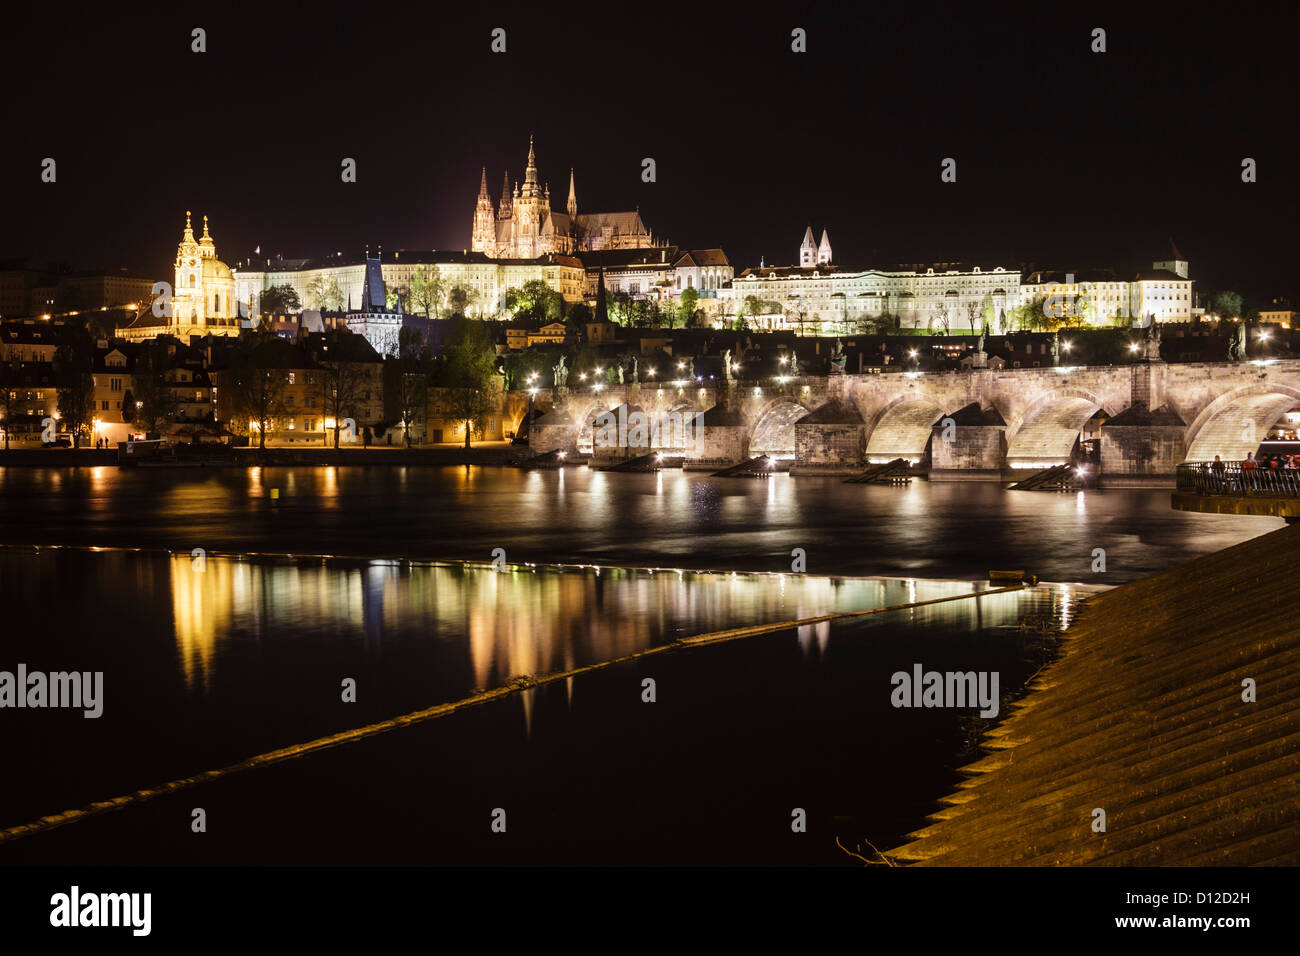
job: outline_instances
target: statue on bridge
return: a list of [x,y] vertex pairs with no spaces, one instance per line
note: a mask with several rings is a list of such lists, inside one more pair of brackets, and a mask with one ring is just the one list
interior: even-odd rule
[[1241,362],[1246,360],[1247,332],[1244,321],[1237,326],[1233,339],[1230,341],[1228,350],[1230,359],[1236,361]]
[[624,378],[625,374],[624,367],[620,362],[617,367],[617,371],[618,383],[622,386],[624,383]]
[[732,353],[730,349],[725,349],[723,356],[724,380],[729,383],[733,381],[733,377],[731,357]]
[[1060,366],[1060,340],[1059,329],[1053,332],[1052,349],[1052,354],[1053,366]]
[[565,357],[562,353],[558,362],[553,368],[555,387],[562,388],[566,387],[568,372],[565,362]]
[[985,347],[988,334],[988,326],[986,322],[977,343],[977,347],[972,357],[971,368],[982,369],[987,368],[987,353]]
[[639,375],[637,358],[634,354],[631,358],[630,383],[637,384],[639,381]]
[[1144,361],[1149,362],[1161,362],[1160,348],[1161,342],[1161,333],[1154,315],[1151,315],[1144,334]]
[[847,360],[847,356],[844,352],[841,340],[837,337],[835,340],[834,347],[830,359],[830,372],[833,374],[841,374],[845,372]]

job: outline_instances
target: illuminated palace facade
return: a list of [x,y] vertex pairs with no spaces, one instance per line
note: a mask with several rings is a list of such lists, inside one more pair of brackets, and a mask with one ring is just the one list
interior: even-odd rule
[[1061,302],[1089,301],[1089,322],[1107,323],[1119,318],[1165,322],[1190,321],[1193,311],[1193,281],[1189,277],[1188,264],[1174,248],[1171,259],[1153,263],[1152,269],[1127,277],[1103,270],[1084,273],[1038,272],[1022,275],[1021,270],[954,263],[895,267],[887,269],[846,269],[834,263],[829,236],[824,230],[818,243],[809,227],[799,251],[799,266],[765,266],[746,269],[717,293],[723,314],[737,316],[751,296],[767,304],[768,312],[747,318],[751,325],[776,329],[801,328],[806,332],[840,333],[863,319],[893,318],[901,328],[960,331],[982,328],[986,321],[992,334],[1006,333],[1015,309],[1038,298],[1060,297]]
[[509,173],[505,174],[501,198],[495,209],[488,191],[485,168],[483,172],[473,218],[471,248],[494,258],[527,259],[549,254],[574,255],[598,250],[648,248],[656,245],[655,239],[642,220],[638,210],[607,213],[579,213],[573,169],[570,170],[568,201],[564,212],[552,209],[548,184],[539,181],[533,142],[531,136],[523,183],[511,189]]
[[[466,313],[473,318],[492,318],[505,311],[505,293],[512,288],[521,288],[529,281],[539,280],[562,295],[567,302],[577,302],[583,299],[584,269],[580,260],[558,254],[526,260],[495,260],[479,251],[399,251],[382,259],[380,269],[385,289],[409,288],[418,270],[431,275],[435,268],[444,288],[444,303],[446,292],[457,285],[471,293]],[[304,309],[328,307],[340,311],[353,311],[363,302],[368,256],[358,255],[315,258],[251,260],[235,268],[235,292],[239,306],[258,317],[257,304],[266,288],[288,285],[296,290]],[[336,303],[323,303],[314,296],[318,278],[325,285],[337,284],[340,297]]]

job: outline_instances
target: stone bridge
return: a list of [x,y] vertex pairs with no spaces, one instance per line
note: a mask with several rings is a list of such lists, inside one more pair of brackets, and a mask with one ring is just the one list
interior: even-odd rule
[[[537,402],[551,411],[537,420],[530,434],[535,453],[563,448],[613,458],[651,450],[675,450],[699,468],[764,454],[793,459],[792,473],[850,472],[869,462],[905,458],[930,464],[932,479],[997,478],[1070,461],[1078,455],[1081,436],[1099,438],[1101,476],[1105,484],[1166,484],[1183,461],[1241,460],[1300,399],[1300,360],[1273,360],[1260,362],[1175,364],[1138,362],[1131,365],[845,375],[717,384],[663,383],[539,391]],[[622,405],[658,423],[693,418],[699,429],[688,444],[674,428],[661,428],[648,444],[615,448],[601,442],[597,417]]]

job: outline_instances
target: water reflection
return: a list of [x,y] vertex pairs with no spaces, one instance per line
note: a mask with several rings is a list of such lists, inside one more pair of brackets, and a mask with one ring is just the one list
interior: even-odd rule
[[[397,637],[460,643],[466,653],[474,688],[496,687],[515,677],[555,671],[615,658],[686,635],[756,623],[803,619],[841,611],[879,607],[970,591],[970,585],[962,582],[849,579],[787,575],[689,573],[679,569],[669,574],[619,568],[541,569],[515,566],[501,572],[457,564],[425,564],[396,561],[334,562],[318,559],[285,562],[210,555],[200,565],[188,555],[174,555],[168,561],[177,658],[186,686],[192,691],[208,691],[228,644],[259,640],[263,634],[331,635],[378,645]],[[824,648],[830,631],[821,624],[799,629],[802,646]]]

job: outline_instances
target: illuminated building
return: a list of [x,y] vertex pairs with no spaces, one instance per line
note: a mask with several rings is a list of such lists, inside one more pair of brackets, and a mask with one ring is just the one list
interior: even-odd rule
[[143,305],[136,320],[117,331],[120,337],[131,342],[146,341],[167,333],[187,342],[191,336],[219,335],[236,337],[242,329],[235,297],[235,279],[230,267],[216,257],[215,244],[208,231],[208,221],[205,215],[202,237],[196,241],[191,227],[190,214],[187,210],[185,228],[175,261],[175,279],[169,303],[165,295]]
[[473,218],[471,249],[494,258],[528,259],[548,254],[579,255],[583,252],[607,249],[647,248],[657,244],[637,211],[579,214],[574,175],[571,169],[566,212],[551,209],[549,185],[540,183],[531,136],[523,184],[510,189],[507,172],[501,198],[494,211],[484,168]]

